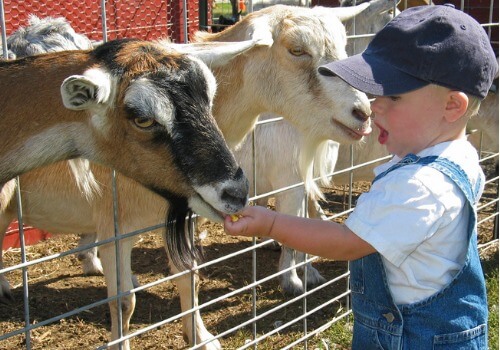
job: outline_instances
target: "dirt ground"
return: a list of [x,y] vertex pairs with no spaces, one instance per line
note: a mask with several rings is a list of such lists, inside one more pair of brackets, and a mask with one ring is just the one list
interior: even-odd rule
[[[35,324],[107,297],[103,276],[83,276],[79,262],[73,254],[33,266],[28,269],[30,320]],[[31,333],[31,349],[93,349],[109,341],[110,321],[107,305],[102,305],[36,329]],[[209,301],[252,282],[252,253],[250,252],[203,269],[200,287],[200,304]],[[137,294],[137,303],[131,324],[132,332],[180,313],[179,299],[174,283],[167,281]],[[251,293],[244,293],[228,297],[202,310],[202,316],[208,330],[214,334],[219,334],[240,324],[252,317]],[[168,270],[161,238],[156,235],[149,233],[141,236],[133,251],[133,270],[142,285],[167,276]],[[182,349],[188,347],[182,336],[181,322],[177,320],[134,338],[130,344],[137,349]],[[206,224],[207,235],[201,239],[206,262],[251,246],[251,240],[230,237],[224,234],[219,224]],[[20,271],[13,271],[7,276],[13,288],[14,302],[4,305],[0,304],[0,335],[22,328],[24,323],[22,275]],[[76,247],[77,235],[57,236],[27,248],[28,259],[32,260]],[[277,280],[273,279],[256,287],[257,315],[290,299],[281,292]],[[263,333],[300,315],[304,307],[304,302],[300,300],[271,314],[257,323],[257,332]],[[279,252],[259,248],[256,252],[257,278],[262,278],[277,272]],[[346,290],[346,280],[342,279],[307,298],[307,309],[311,310]],[[280,348],[296,339],[305,325],[300,320],[272,337],[266,348]],[[324,306],[307,319],[307,328],[314,329],[325,323],[345,306],[343,301]],[[327,200],[323,205],[327,212],[334,213],[345,209],[346,193],[342,188],[325,189]],[[346,272],[346,264],[320,259],[313,264],[328,280]],[[222,337],[221,342],[225,349],[232,349],[243,345],[246,339],[251,338],[250,327]],[[0,349],[25,349],[23,334],[0,341]],[[480,242],[492,241],[493,229],[493,220],[489,220],[480,226]],[[10,249],[4,253],[5,265],[11,266],[20,262],[19,249]],[[498,198],[497,182],[486,187],[483,203]],[[497,244],[483,251],[484,259],[498,258]],[[355,187],[355,193],[359,194],[367,189],[370,184],[358,183]],[[480,217],[485,217],[498,210],[491,206],[481,211]],[[490,179],[495,170],[490,163],[485,169]]]

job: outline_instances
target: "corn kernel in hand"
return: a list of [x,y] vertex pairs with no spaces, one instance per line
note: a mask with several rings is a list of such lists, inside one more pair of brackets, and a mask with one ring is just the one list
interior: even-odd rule
[[231,221],[234,222],[238,221],[239,220],[239,216],[235,214],[231,214],[230,217],[231,217]]

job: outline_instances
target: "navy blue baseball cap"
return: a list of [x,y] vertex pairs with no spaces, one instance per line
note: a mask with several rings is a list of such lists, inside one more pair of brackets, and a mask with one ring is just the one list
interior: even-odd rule
[[319,67],[319,72],[323,75],[338,76],[357,89],[376,96],[385,96],[396,95],[412,91],[432,83],[469,94],[484,99],[498,71],[497,59],[485,31],[475,19],[450,5],[431,5],[414,7],[403,11],[378,32],[363,53],[341,60],[335,61]]

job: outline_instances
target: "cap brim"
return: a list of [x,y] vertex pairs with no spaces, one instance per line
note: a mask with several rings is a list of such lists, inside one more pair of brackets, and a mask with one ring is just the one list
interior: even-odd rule
[[429,82],[416,78],[394,67],[386,62],[379,60],[375,56],[362,53],[342,60],[334,61],[319,67],[318,70],[320,74],[330,76],[334,75],[339,77],[355,88],[363,92],[378,96],[386,96],[397,95],[415,90],[429,84]]

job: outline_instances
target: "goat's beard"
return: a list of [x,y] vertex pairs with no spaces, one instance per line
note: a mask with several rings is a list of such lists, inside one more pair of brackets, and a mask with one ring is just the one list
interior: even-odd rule
[[193,237],[193,225],[190,224],[193,214],[188,205],[188,200],[185,198],[176,198],[176,200],[170,201],[170,204],[168,208],[165,226],[166,234],[165,241],[169,256],[173,263],[179,270],[186,269],[190,269],[194,266],[196,261],[202,261],[202,254],[200,249],[192,242],[191,237]]

